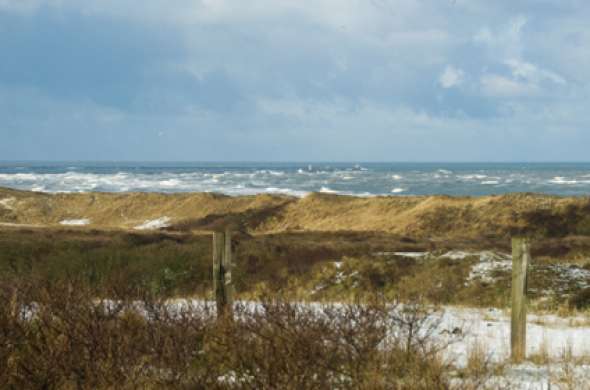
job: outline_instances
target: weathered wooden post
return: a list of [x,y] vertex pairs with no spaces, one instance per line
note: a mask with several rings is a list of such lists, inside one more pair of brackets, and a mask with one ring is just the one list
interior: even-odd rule
[[215,232],[213,236],[213,287],[216,303],[218,318],[228,313],[231,317],[233,310],[233,296],[234,294],[231,276],[232,263],[231,232],[228,230],[224,232]]
[[19,308],[18,294],[18,290],[15,288],[12,293],[10,301],[10,313],[11,317],[15,318],[19,315],[20,311]]
[[526,309],[527,301],[526,297],[527,283],[527,275],[528,265],[531,259],[529,238],[524,237],[512,237],[512,290],[511,299],[512,303],[511,314],[511,357],[514,362],[520,362],[526,358]]

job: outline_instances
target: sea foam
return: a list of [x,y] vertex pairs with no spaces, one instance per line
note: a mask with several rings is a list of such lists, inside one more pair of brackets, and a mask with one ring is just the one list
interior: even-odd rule
[[320,191],[318,192],[323,193],[336,194],[340,192],[335,190],[334,190],[327,187],[321,187]]
[[548,182],[555,184],[569,185],[573,185],[578,183],[578,181],[576,180],[571,179],[569,180],[564,177],[558,176],[557,176]]
[[590,193],[589,164],[565,166],[557,164],[538,165],[516,164],[495,165],[407,164],[336,164],[317,163],[313,164],[290,163],[276,164],[191,164],[176,166],[168,164],[159,165],[105,164],[88,165],[67,163],[62,165],[44,166],[0,165],[0,186],[23,190],[52,193],[103,192],[160,192],[167,193],[190,192],[215,192],[234,196],[262,194],[281,194],[300,197],[313,192],[335,193],[358,196],[377,196],[397,194],[418,195],[444,194],[451,195],[480,195],[515,192],[537,192],[564,195],[586,195]]

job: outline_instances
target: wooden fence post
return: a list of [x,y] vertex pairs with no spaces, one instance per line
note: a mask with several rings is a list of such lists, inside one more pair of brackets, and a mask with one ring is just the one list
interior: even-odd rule
[[520,362],[526,358],[526,309],[527,301],[526,297],[527,283],[527,275],[528,265],[531,259],[529,239],[524,237],[512,237],[512,290],[511,299],[512,303],[511,312],[511,357],[513,362]]
[[20,307],[18,297],[18,290],[15,288],[12,293],[10,301],[10,315],[15,318],[20,314]]
[[233,310],[233,287],[231,275],[232,263],[231,234],[229,230],[225,232],[215,232],[213,236],[213,287],[216,303],[218,317],[229,313],[231,317]]

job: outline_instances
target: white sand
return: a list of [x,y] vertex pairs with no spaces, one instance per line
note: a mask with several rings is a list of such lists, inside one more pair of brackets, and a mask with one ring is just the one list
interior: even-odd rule
[[12,211],[15,210],[14,205],[15,200],[16,202],[16,198],[6,198],[1,200],[0,201],[0,207],[2,207],[4,208]]
[[69,226],[85,226],[90,224],[92,222],[88,219],[71,219],[69,220],[64,220],[60,221],[60,225]]
[[170,226],[171,218],[167,217],[161,217],[161,218],[153,220],[147,220],[142,224],[135,227],[133,228],[136,230],[155,230],[163,228],[168,227]]

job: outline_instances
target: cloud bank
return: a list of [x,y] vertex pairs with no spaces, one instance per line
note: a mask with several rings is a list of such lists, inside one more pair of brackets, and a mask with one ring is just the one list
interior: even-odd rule
[[161,0],[0,0],[0,160],[230,160],[511,161],[588,160],[584,145],[589,145],[590,28],[586,21],[590,5],[582,1],[511,1],[458,0],[452,1],[368,0],[180,0],[173,3]]

